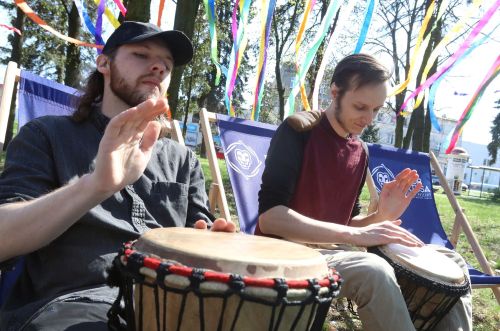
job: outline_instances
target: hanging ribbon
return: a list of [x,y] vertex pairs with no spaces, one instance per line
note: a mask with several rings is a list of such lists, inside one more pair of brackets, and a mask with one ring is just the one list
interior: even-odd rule
[[422,84],[406,99],[401,108],[400,111],[406,109],[408,102],[420,93],[420,92],[428,87],[452,66],[457,60],[470,46],[474,39],[480,32],[484,27],[496,11],[500,5],[500,0],[497,0],[476,25],[469,35],[456,52],[454,52],[450,58],[446,62],[442,67]]
[[34,12],[26,3],[24,0],[15,0],[16,5],[34,22],[44,29],[48,31],[58,37],[68,42],[70,42],[80,46],[92,47],[101,49],[103,45],[98,45],[84,42],[70,37],[62,34],[51,27],[42,19],[37,15]]
[[204,0],[205,10],[209,25],[211,52],[211,58],[216,68],[215,86],[218,86],[220,82],[221,70],[221,66],[218,61],[217,37],[216,27],[215,10],[215,5],[214,0]]
[[[425,53],[426,50],[430,41],[431,34],[429,33],[423,41],[419,50],[412,60],[415,65],[415,68],[420,68],[423,62],[424,57]],[[412,74],[411,79],[407,85],[412,86],[416,86],[417,82],[417,76]],[[410,113],[405,111],[401,111],[400,115],[405,116],[409,115]]]
[[[127,10],[124,6],[121,0],[114,0],[115,5],[116,4],[120,11],[123,17],[125,17],[126,16]],[[164,2],[164,0],[159,0],[162,1]]]
[[[421,77],[419,84],[420,85],[426,80],[429,72],[432,66],[435,62],[437,58],[440,54],[442,50],[457,34],[463,27],[472,13],[476,11],[479,6],[484,0],[475,0],[472,7],[467,11],[466,15],[462,17],[458,23],[448,32],[434,49],[430,55]],[[440,13],[435,21],[437,22],[448,5],[448,0],[446,3],[442,2],[440,9]],[[414,109],[419,106],[423,99],[423,95],[421,93],[415,102]]]
[[301,66],[298,74],[296,74],[294,81],[294,85],[290,93],[289,97],[285,106],[285,117],[289,116],[294,109],[294,101],[295,97],[299,91],[301,85],[305,80],[307,71],[308,71],[316,53],[320,46],[327,33],[331,23],[340,5],[340,1],[336,0],[332,0],[323,19],[312,43],[312,45],[307,53],[304,61]]
[[90,34],[91,34],[95,37],[96,41],[96,43],[100,45],[104,45],[104,42],[100,36],[96,34],[95,26],[93,24],[85,6],[80,0],[74,0],[74,2],[80,17],[85,26]]
[[2,27],[12,31],[16,33],[21,36],[22,34],[20,30],[14,27],[3,24],[0,24],[0,27]]
[[[231,103],[232,93],[235,86],[238,70],[241,63],[241,60],[247,44],[247,39],[246,30],[251,0],[236,0],[234,10],[233,8],[232,22],[233,46],[231,52],[230,64],[228,70],[228,75],[231,74],[230,78],[226,79],[226,88],[225,101],[226,107],[230,116],[235,116],[235,113]],[[239,6],[239,14],[240,18],[238,23],[236,15]]]
[[[319,92],[322,80],[323,80],[325,70],[331,54],[333,50],[335,43],[335,37],[338,35],[333,31],[330,38],[327,46],[324,53],[315,81],[312,98],[312,110],[319,110]],[[345,10],[345,15],[342,16],[342,19],[339,20],[335,28],[336,31],[343,31],[345,26],[349,19],[352,11],[358,0],[354,1],[349,1],[347,6]],[[340,7],[339,11],[342,9]]]
[[496,59],[478,88],[474,94],[471,100],[465,109],[455,128],[454,132],[449,145],[446,150],[446,154],[450,154],[454,148],[458,139],[462,132],[465,125],[470,118],[476,106],[483,95],[488,86],[497,76],[500,71],[500,54]]
[[[260,46],[259,63],[257,69],[257,84],[256,84],[254,101],[251,115],[251,119],[257,121],[259,120],[261,102],[262,100],[264,79],[265,75],[270,32],[273,16],[276,5],[276,0],[262,0],[261,5],[261,31]],[[267,11],[266,8],[266,3],[267,5]]]
[[[301,69],[300,62],[299,58],[300,52],[299,52],[301,44],[302,44],[303,36],[308,19],[310,13],[315,4],[316,0],[306,0],[304,15],[300,25],[298,33],[295,41],[295,45],[296,63],[295,61],[297,75],[301,75]],[[300,84],[301,99],[303,103],[306,110],[311,110],[307,101],[307,96],[304,84]]]
[[[438,88],[440,84],[451,70],[449,70],[437,79],[431,86],[428,101],[428,110],[430,113],[431,122],[434,128],[439,132],[443,131],[442,130],[437,120],[434,110],[435,98]],[[452,65],[455,67],[464,59],[476,48],[480,45],[484,43],[494,32],[498,26],[491,31],[486,35],[479,40],[475,41],[471,47],[467,49],[467,51]]]
[[157,26],[160,27],[161,25],[162,16],[164,8],[165,2],[165,0],[160,0],[159,4],[158,15],[157,22]]
[[375,10],[376,1],[375,0],[371,0],[366,10],[365,16],[360,34],[355,49],[353,53],[356,54],[360,52],[362,47],[363,46],[372,20],[373,14]]
[[413,72],[418,70],[415,65],[418,53],[419,53],[424,36],[424,34],[427,29],[428,24],[433,13],[435,5],[435,1],[433,0],[428,9],[425,16],[417,38],[416,44],[410,61],[410,65],[406,79],[404,82],[396,86],[394,89],[388,96],[396,95],[400,93],[407,87],[413,76]]
[[[105,4],[106,4],[105,0],[100,0],[97,10],[96,27],[95,34],[96,42],[98,39],[102,40],[102,17],[105,10]],[[101,54],[101,52],[102,51],[98,50],[98,53]]]
[[[114,17],[114,15],[109,8],[106,7],[105,10],[105,14],[109,21],[113,26],[115,29],[119,27],[120,25],[119,21]],[[95,5],[99,5],[100,1],[101,0],[94,0]]]

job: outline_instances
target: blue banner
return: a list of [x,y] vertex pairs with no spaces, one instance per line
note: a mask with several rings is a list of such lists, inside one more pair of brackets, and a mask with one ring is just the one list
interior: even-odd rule
[[221,142],[225,157],[228,172],[235,199],[237,209],[240,228],[241,231],[249,234],[253,234],[256,226],[258,215],[258,193],[260,189],[261,179],[265,164],[265,160],[271,139],[277,127],[273,125],[237,118],[230,117],[226,115],[217,114],[217,120]]

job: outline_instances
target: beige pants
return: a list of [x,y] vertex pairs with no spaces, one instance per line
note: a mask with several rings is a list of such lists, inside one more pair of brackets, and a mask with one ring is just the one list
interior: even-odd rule
[[[353,300],[357,304],[358,313],[363,325],[363,330],[371,331],[380,330],[388,331],[393,330],[398,331],[415,330],[411,320],[399,287],[396,280],[393,268],[382,258],[374,254],[361,251],[346,250],[344,248],[332,250],[319,249],[327,257],[328,265],[336,269],[344,280],[339,296]],[[472,305],[470,291],[467,295],[463,296],[438,325],[435,330],[443,331],[472,330]],[[459,254],[443,247],[435,248],[445,254],[456,262],[464,271],[468,275],[466,264]]]

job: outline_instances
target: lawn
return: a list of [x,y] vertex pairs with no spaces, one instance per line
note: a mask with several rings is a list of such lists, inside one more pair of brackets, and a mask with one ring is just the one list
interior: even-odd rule
[[[460,205],[464,211],[486,256],[492,267],[500,274],[500,202],[474,196],[469,196],[465,194],[457,197]],[[490,289],[473,289],[473,319],[474,331],[487,331],[500,330],[500,307]],[[344,308],[344,302],[340,302],[334,314],[332,325],[338,330],[361,330],[359,320]],[[454,220],[454,212],[441,188],[435,192],[435,198],[439,214],[446,232],[450,235]],[[459,237],[457,250],[473,266],[480,267],[463,233]],[[232,216],[236,215],[235,206],[224,161],[219,160],[220,167]],[[200,159],[207,181],[207,190],[211,182],[208,161],[204,158]],[[362,193],[361,200],[366,209],[369,199],[369,194],[366,186]]]

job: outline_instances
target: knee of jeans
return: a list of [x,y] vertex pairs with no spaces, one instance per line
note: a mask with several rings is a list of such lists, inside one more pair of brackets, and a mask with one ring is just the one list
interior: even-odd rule
[[372,282],[378,286],[383,286],[385,285],[390,286],[397,285],[397,282],[394,270],[390,264],[384,259],[372,253],[367,254],[366,268],[364,272],[367,278],[371,279]]

